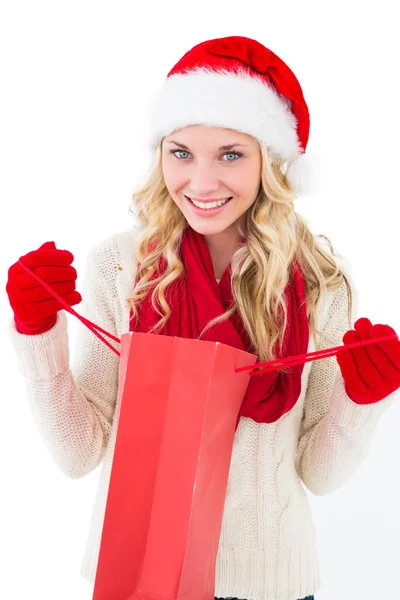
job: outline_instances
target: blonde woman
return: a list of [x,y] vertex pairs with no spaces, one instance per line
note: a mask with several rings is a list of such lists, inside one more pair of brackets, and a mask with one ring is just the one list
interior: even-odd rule
[[[76,271],[71,265],[73,255],[49,242],[22,258],[72,306],[83,300],[81,314],[117,337],[130,330],[218,341],[256,353],[260,362],[395,333],[388,325],[373,325],[366,317],[353,324],[356,300],[346,263],[334,251],[327,237],[313,235],[292,204],[304,181],[305,153],[309,131],[309,115],[299,82],[283,61],[255,40],[236,36],[202,42],[185,54],[168,75],[154,107],[150,130],[155,159],[145,182],[133,196],[133,209],[139,225],[101,241],[89,254],[81,296],[75,289]],[[400,385],[400,355],[398,338],[341,352],[335,356],[252,377],[239,414],[235,435],[216,568],[216,598],[237,598],[247,600],[310,600],[321,585],[313,522],[303,483],[314,494],[327,494],[344,484],[363,461],[378,422]],[[56,464],[71,478],[84,477],[104,460],[81,575],[94,582],[115,438],[114,410],[117,398],[119,358],[85,327],[79,327],[75,363],[70,369],[66,317],[59,302],[37,285],[17,263],[10,268],[7,289],[14,315],[9,329],[29,388],[40,431]]]

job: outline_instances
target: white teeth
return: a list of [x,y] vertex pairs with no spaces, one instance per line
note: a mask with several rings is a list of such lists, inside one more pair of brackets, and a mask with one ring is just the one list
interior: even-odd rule
[[209,203],[204,203],[195,201],[192,199],[190,199],[193,204],[197,207],[207,210],[208,209],[219,207],[225,204],[231,198],[227,198],[222,201]]

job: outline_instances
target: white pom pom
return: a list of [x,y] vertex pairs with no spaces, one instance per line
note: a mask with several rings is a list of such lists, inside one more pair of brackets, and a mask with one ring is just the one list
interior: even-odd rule
[[302,153],[293,160],[288,166],[286,172],[286,176],[295,193],[301,196],[305,196],[313,193],[315,186],[315,182],[314,163],[306,153]]

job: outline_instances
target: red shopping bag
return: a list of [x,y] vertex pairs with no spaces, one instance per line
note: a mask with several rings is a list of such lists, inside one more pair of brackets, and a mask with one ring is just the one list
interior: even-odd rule
[[115,446],[94,589],[93,600],[179,600],[214,600],[215,582],[215,568],[236,422],[249,380],[250,372],[236,373],[235,368],[255,364],[256,356],[220,343],[141,333],[130,332],[122,335],[119,378],[120,384],[115,416],[118,420]]

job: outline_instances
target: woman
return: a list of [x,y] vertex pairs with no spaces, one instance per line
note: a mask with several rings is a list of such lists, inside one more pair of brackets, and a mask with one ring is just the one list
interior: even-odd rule
[[[83,286],[84,316],[118,337],[130,330],[225,342],[256,353],[260,362],[395,333],[392,328],[359,318],[352,331],[354,292],[345,263],[335,255],[332,246],[312,235],[305,221],[294,211],[293,202],[300,185],[309,130],[309,114],[300,86],[292,71],[275,54],[254,40],[236,36],[203,42],[188,51],[171,71],[153,108],[151,139],[156,158],[145,183],[133,196],[138,226],[109,237],[90,251]],[[379,420],[400,385],[400,353],[398,340],[390,340],[339,353],[332,357],[253,377],[242,405],[235,436],[216,567],[216,597],[255,600],[310,600],[320,585],[314,527],[303,483],[315,494],[327,494],[345,483],[362,462]],[[79,328],[74,365],[70,370],[66,318],[59,303],[43,289],[29,291],[32,281],[17,263],[10,268],[7,291],[15,314],[9,331],[20,358],[21,369],[29,382],[31,402],[40,413],[39,428],[57,465],[70,477],[79,478],[93,470],[104,459],[88,542],[81,573],[90,581],[94,581],[116,432],[113,418],[118,388],[118,358],[85,327]],[[74,256],[50,242],[23,258],[25,263],[47,279],[71,306],[83,299],[75,289],[76,271],[70,265]]]

